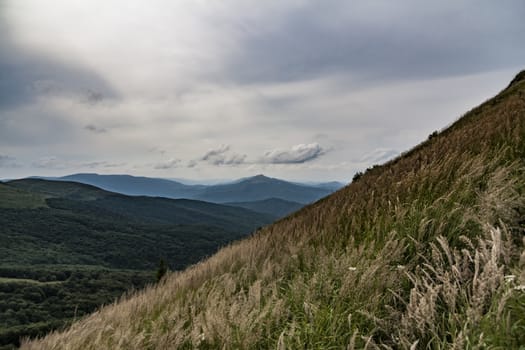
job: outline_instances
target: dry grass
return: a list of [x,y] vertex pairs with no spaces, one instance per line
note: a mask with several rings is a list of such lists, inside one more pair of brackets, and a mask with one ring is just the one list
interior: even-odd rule
[[[22,349],[306,349],[381,349],[518,348],[524,340],[525,294],[519,286],[525,283],[525,254],[522,241],[525,223],[525,102],[520,97],[525,88],[525,82],[517,82],[498,96],[472,111],[447,130],[395,160],[370,170],[350,186],[259,232],[246,240],[228,246],[210,258],[182,272],[173,273],[160,285],[143,291],[105,308],[64,330],[24,344]],[[509,283],[507,275],[515,276]]]

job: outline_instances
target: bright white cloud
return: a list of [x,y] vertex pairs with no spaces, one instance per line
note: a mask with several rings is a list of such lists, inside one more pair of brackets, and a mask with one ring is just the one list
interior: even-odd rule
[[[216,166],[229,165],[231,166],[240,165],[244,163],[247,156],[236,153],[230,151],[230,145],[223,144],[217,148],[208,150],[203,157],[198,160],[200,160]],[[189,167],[194,167],[195,165],[192,161],[189,165]]]

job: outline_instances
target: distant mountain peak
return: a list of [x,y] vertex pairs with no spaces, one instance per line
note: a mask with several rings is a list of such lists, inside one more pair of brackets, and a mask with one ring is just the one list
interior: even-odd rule
[[245,181],[254,182],[260,182],[262,181],[277,180],[266,176],[262,174],[259,174],[252,177],[246,178]]

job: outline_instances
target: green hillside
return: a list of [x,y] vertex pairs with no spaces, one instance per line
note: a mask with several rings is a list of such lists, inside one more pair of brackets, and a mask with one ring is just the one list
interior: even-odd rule
[[23,179],[21,180],[14,180],[6,182],[5,184],[11,187],[24,190],[33,193],[45,196],[47,198],[63,198],[81,201],[88,201],[100,199],[112,195],[112,193],[93,186],[70,182],[61,182],[37,179]]
[[19,189],[0,183],[0,208],[23,208],[32,209],[42,207],[46,207],[45,198],[41,195],[29,192]]
[[20,337],[41,335],[114,300],[131,288],[142,288],[148,283],[152,283],[160,258],[165,259],[172,270],[180,270],[214,253],[218,248],[243,237],[260,227],[273,221],[273,217],[244,209],[196,201],[145,197],[130,197],[105,191],[85,184],[30,179],[13,181],[0,185],[0,345],[17,344]]
[[68,329],[23,345],[23,349],[435,349],[522,349],[525,343],[525,82],[523,73],[506,90],[468,113],[446,130],[431,135],[427,141],[386,164],[372,168],[342,190],[264,229],[247,239],[224,248],[207,260],[180,273],[172,274],[163,284],[150,288],[75,323]]
[[275,217],[239,208],[193,200],[138,196],[128,196],[105,191],[93,186],[74,182],[52,181],[37,179],[25,179],[7,182],[7,185],[39,195],[45,196],[47,204],[56,209],[62,209],[88,215],[107,217],[111,220],[114,215],[129,221],[160,224],[197,225],[205,225],[221,227],[229,231],[247,233],[258,227],[273,221]]

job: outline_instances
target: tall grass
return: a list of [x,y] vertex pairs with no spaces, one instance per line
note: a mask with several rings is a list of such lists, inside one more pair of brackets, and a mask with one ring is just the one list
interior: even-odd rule
[[173,273],[159,285],[137,293],[101,310],[66,329],[39,340],[24,342],[23,349],[377,349],[518,348],[525,343],[525,253],[522,240],[525,226],[525,102],[520,97],[525,89],[525,83],[518,81],[496,97],[470,112],[449,128],[393,161],[368,171],[351,185],[242,241],[230,245],[208,259],[182,272]]

